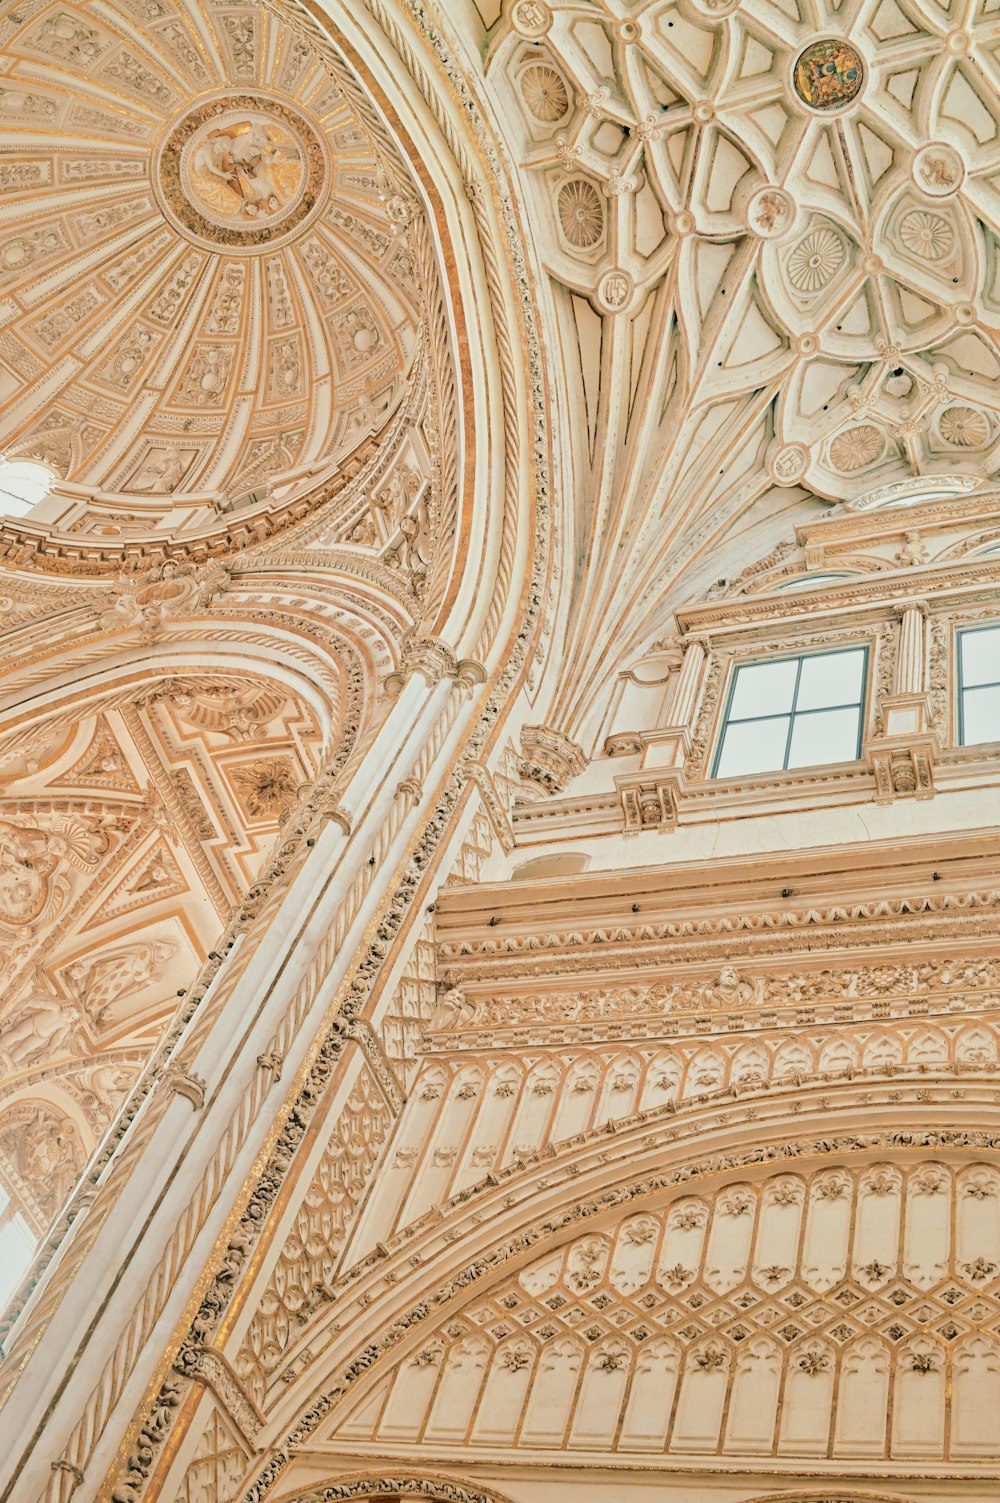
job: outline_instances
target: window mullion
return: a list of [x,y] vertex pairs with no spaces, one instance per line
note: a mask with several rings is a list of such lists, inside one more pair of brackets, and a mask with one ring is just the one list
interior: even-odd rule
[[797,658],[796,669],[796,676],[788,725],[782,770],[788,770],[788,766],[795,720],[797,703],[802,669],[803,659],[801,655]]

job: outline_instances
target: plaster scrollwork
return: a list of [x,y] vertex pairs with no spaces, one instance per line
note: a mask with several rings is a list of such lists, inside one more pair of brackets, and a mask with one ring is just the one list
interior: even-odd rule
[[154,641],[165,621],[174,616],[189,615],[210,605],[224,592],[230,580],[229,570],[219,564],[201,570],[193,564],[175,563],[169,560],[145,572],[122,575],[114,604],[100,614],[98,624],[104,631],[137,627],[143,640]]

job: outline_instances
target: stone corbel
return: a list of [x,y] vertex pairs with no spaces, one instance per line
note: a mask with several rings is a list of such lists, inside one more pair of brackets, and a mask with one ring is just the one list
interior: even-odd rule
[[642,772],[614,779],[623,805],[625,834],[636,834],[646,830],[670,831],[677,827],[679,801],[682,793],[683,773],[681,769],[665,769],[658,774],[652,775]]
[[643,737],[641,732],[618,732],[605,737],[603,748],[604,755],[609,758],[640,754],[643,748]]
[[204,1105],[206,1082],[201,1076],[178,1067],[174,1067],[166,1072],[165,1079],[167,1089],[187,1099],[196,1111],[200,1111]]
[[[889,804],[897,797],[931,798],[934,793],[934,756],[938,744],[934,732],[926,731],[886,735],[866,744],[863,750],[865,759],[872,771],[875,781],[875,803]],[[888,712],[894,701],[886,701],[886,719],[888,725]],[[894,696],[893,700],[902,700],[905,696]]]
[[521,733],[521,757],[518,763],[518,774],[527,794],[532,797],[556,797],[563,793],[570,781],[584,771],[587,765],[587,759],[578,744],[562,732],[543,725],[523,726]]
[[385,692],[392,697],[398,696],[408,678],[415,672],[419,672],[431,688],[445,679],[453,679],[459,688],[470,692],[476,685],[485,683],[487,675],[484,666],[472,659],[457,659],[452,649],[440,638],[429,635],[419,636],[411,632],[404,636],[399,669],[388,674],[384,681]]

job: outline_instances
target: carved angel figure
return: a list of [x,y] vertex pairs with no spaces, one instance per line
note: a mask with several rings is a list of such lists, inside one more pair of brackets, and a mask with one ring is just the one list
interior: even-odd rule
[[26,1000],[10,1022],[0,1025],[0,1057],[4,1058],[12,1069],[23,1069],[56,1054],[68,1044],[79,1020],[79,1011],[75,1005],[50,996],[40,995]]
[[256,218],[263,214],[272,213],[284,206],[281,187],[274,174],[274,168],[287,157],[284,149],[273,142],[267,128],[259,122],[248,120],[230,124],[210,133],[207,139],[198,146],[194,156],[194,168],[222,181],[242,199],[242,214],[248,218]]

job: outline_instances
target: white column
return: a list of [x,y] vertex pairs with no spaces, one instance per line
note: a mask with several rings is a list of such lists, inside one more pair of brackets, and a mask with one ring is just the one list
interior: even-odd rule
[[[244,1182],[252,1175],[288,1091],[325,1022],[329,1006],[384,897],[421,814],[476,707],[452,678],[430,686],[416,673],[410,677],[340,798],[346,820],[323,825],[274,913],[260,915],[268,928],[258,944],[252,931],[236,942],[172,1053],[183,1065],[170,1067],[152,1089],[10,1336],[8,1351],[57,1287],[60,1266],[68,1259],[77,1266],[31,1346],[3,1414],[10,1443],[0,1458],[0,1498],[34,1500],[45,1495],[55,1461],[86,1474],[74,1489],[74,1503],[93,1503],[170,1338],[190,1299]],[[284,1039],[281,1085],[257,1061],[274,1047],[275,1034]],[[397,789],[420,768],[426,795],[400,803]],[[118,1347],[120,1365],[112,1382],[105,1365]],[[465,699],[452,718],[448,701],[460,693]],[[213,1000],[221,987],[228,993],[213,1016]]]
[[894,674],[893,691],[894,695],[911,695],[924,693],[925,630],[926,610],[925,602],[908,602],[899,610],[900,630]]
[[690,639],[684,645],[681,665],[668,709],[668,723],[673,728],[683,728],[690,731],[700,689],[706,658],[705,646],[700,639]]

